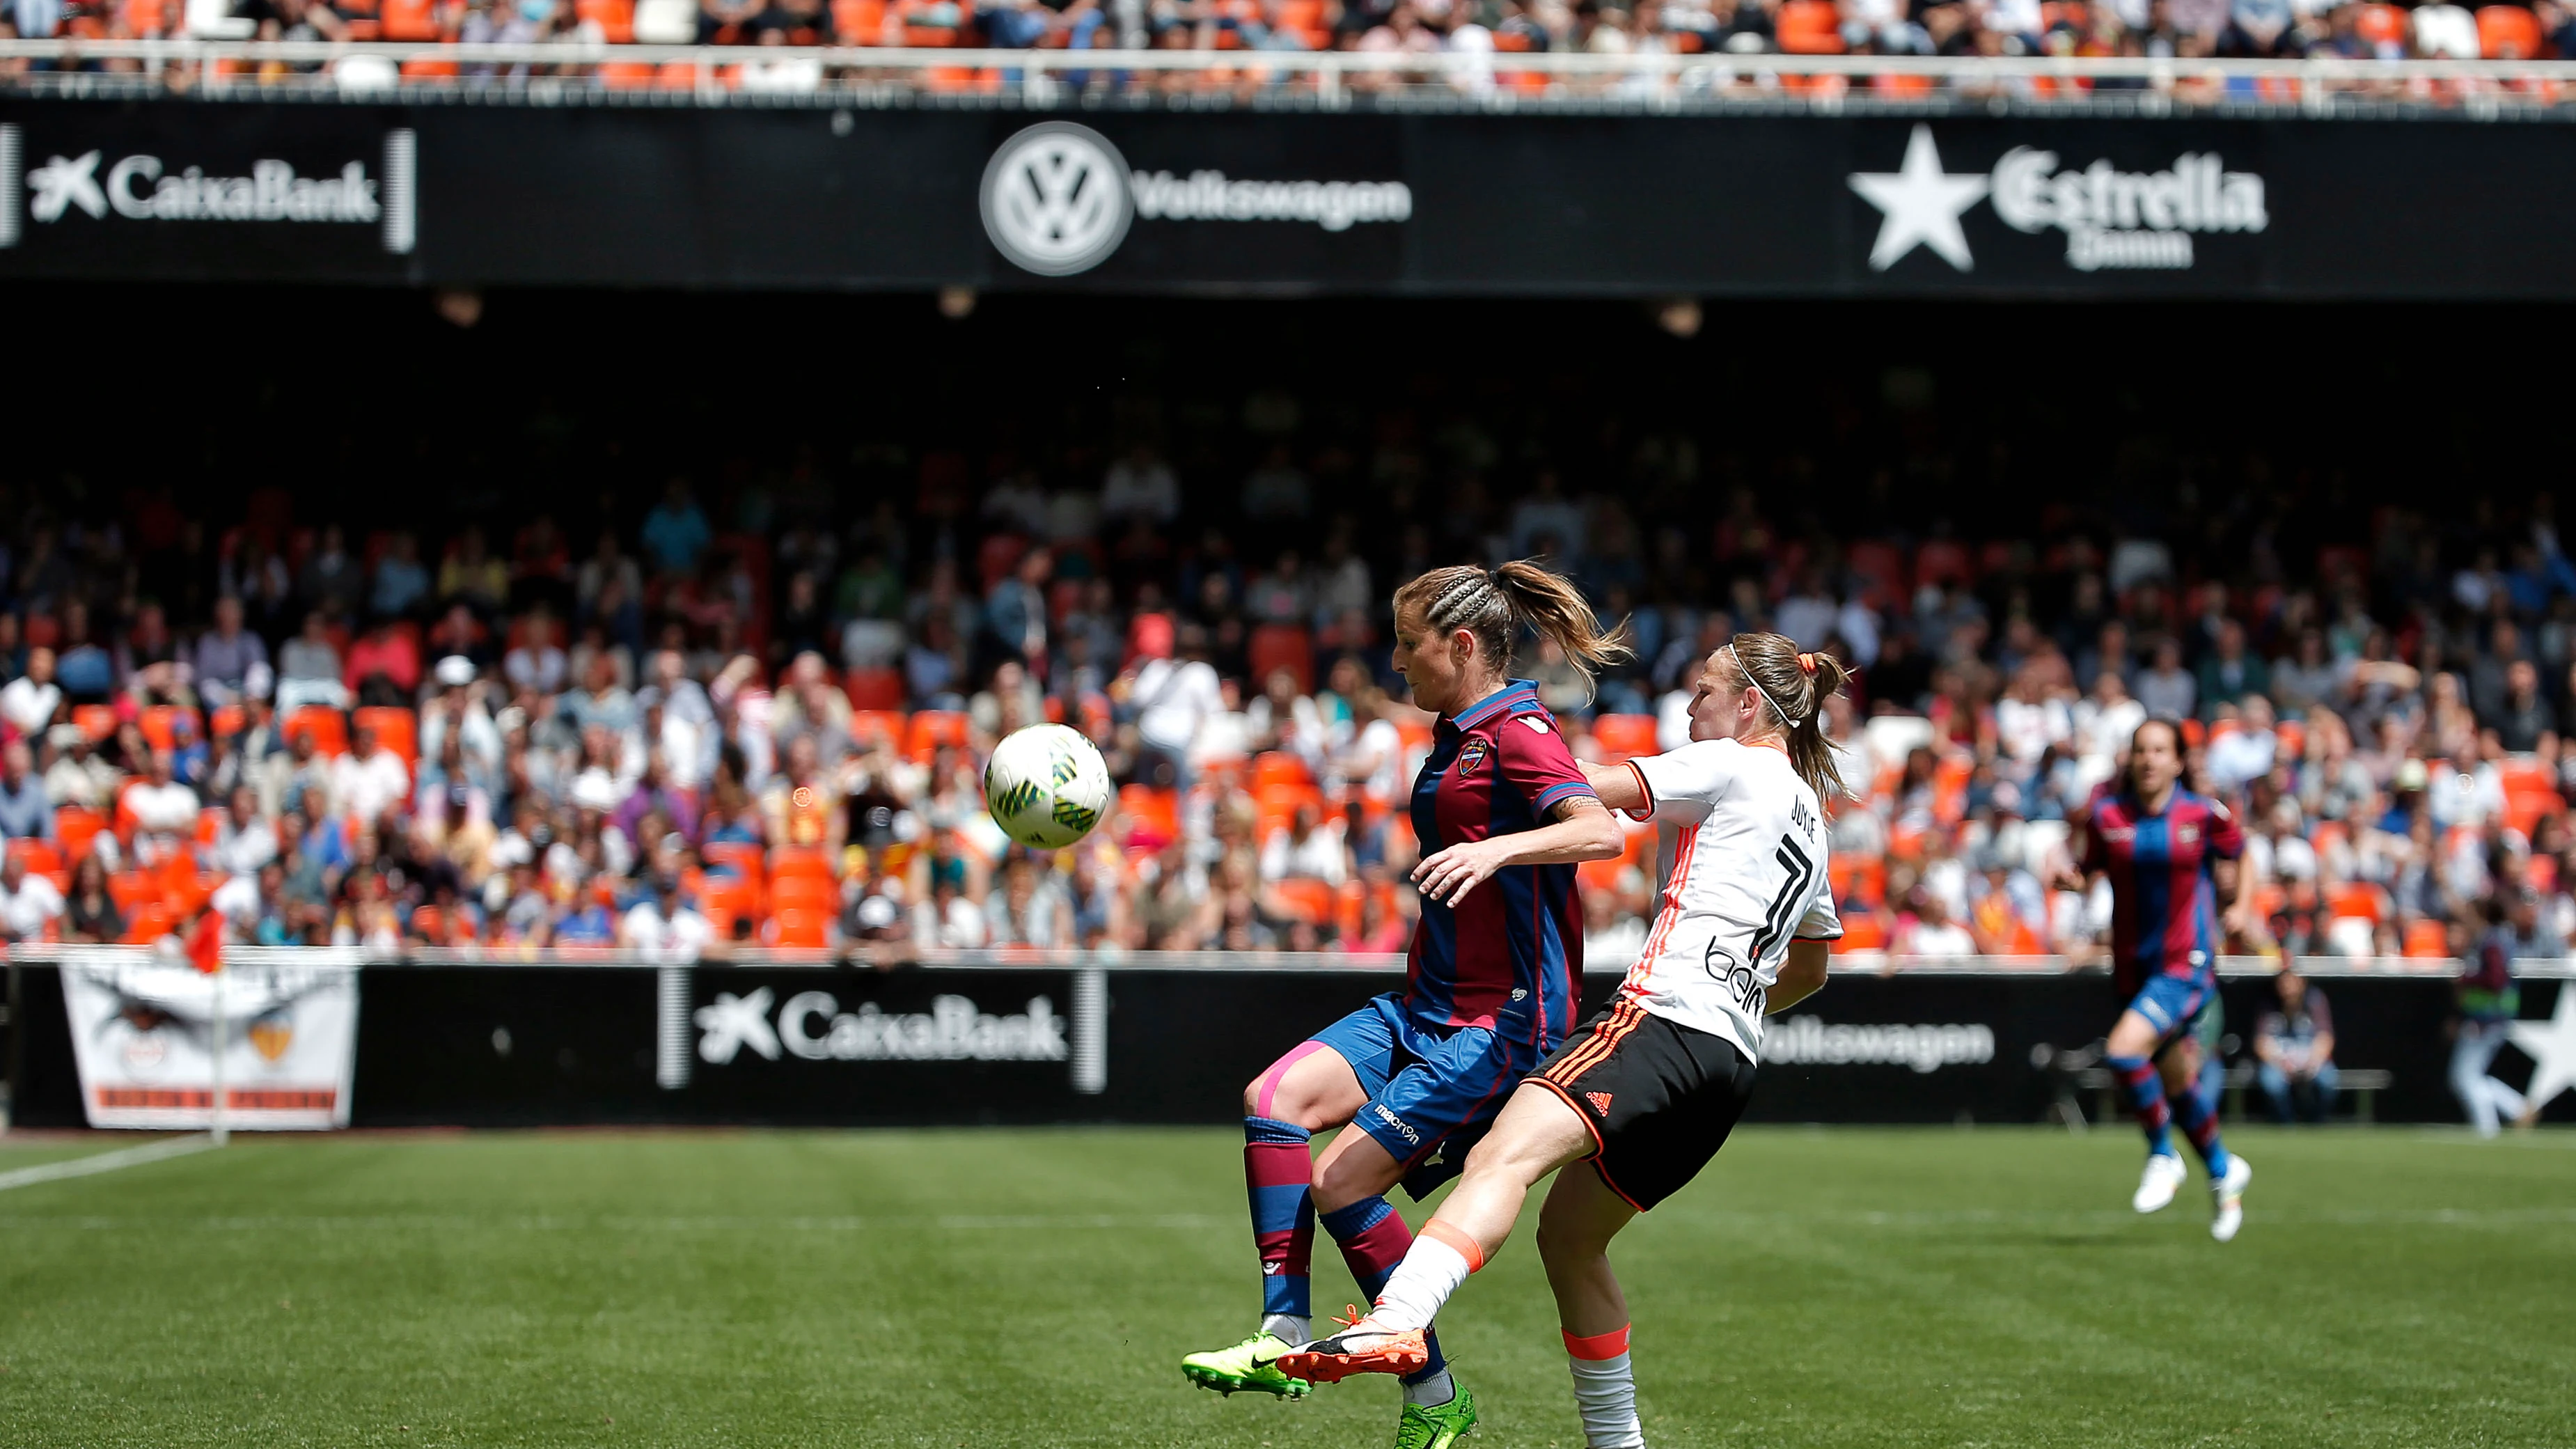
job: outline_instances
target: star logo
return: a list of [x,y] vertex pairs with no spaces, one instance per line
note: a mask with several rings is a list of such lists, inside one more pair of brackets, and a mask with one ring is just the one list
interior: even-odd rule
[[60,220],[68,206],[76,205],[93,218],[103,218],[108,204],[95,174],[103,153],[95,149],[73,160],[53,155],[46,164],[29,173],[26,180],[34,194],[30,202],[30,214],[40,223]]
[[1919,245],[1926,246],[1961,272],[1973,270],[1973,260],[1960,223],[1962,213],[1987,195],[1990,183],[1984,175],[1956,176],[1944,172],[1928,125],[1914,126],[1900,170],[1895,173],[1852,173],[1847,179],[1851,188],[1880,210],[1883,218],[1868,260],[1872,270],[1885,271]]
[[768,1018],[773,998],[771,988],[762,987],[743,997],[720,991],[714,1004],[696,1009],[692,1020],[705,1033],[699,1045],[699,1055],[710,1064],[723,1065],[731,1063],[745,1044],[766,1060],[776,1061],[781,1057],[781,1044]]
[[2508,1039],[2535,1064],[2524,1096],[2535,1111],[2576,1083],[2576,985],[2562,984],[2558,991],[2554,1015],[2546,1021],[2516,1021],[2507,1024]]

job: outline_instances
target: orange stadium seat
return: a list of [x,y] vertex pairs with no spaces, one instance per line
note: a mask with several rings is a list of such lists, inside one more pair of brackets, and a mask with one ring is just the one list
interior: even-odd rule
[[37,837],[15,837],[7,842],[7,858],[19,861],[30,874],[50,874],[64,868],[65,863],[60,852],[54,844]]
[[1333,919],[1336,906],[1335,888],[1323,880],[1300,878],[1275,881],[1271,888],[1281,906],[1293,919],[1315,924],[1322,924]]
[[106,827],[106,819],[99,812],[82,807],[68,805],[57,808],[55,816],[56,840],[66,862],[75,864],[89,853],[95,836]]
[[807,910],[830,914],[837,910],[839,903],[839,888],[827,877],[792,874],[779,877],[771,885],[768,899],[769,909],[774,913],[796,910]]
[[299,733],[308,733],[313,737],[317,753],[330,756],[346,754],[349,748],[347,722],[338,710],[322,705],[309,705],[298,708],[288,716],[284,736],[290,743]]
[[709,842],[700,852],[712,868],[727,869],[756,885],[766,874],[763,850],[758,844],[749,842]]
[[1837,7],[1829,0],[1789,0],[1778,11],[1775,24],[1777,43],[1782,51],[1789,54],[1840,54],[1846,49],[1840,30],[1840,17]]
[[1130,817],[1132,827],[1137,834],[1152,837],[1156,843],[1167,843],[1179,837],[1178,792],[1158,789],[1143,784],[1128,784],[1119,790],[1119,808]]
[[927,763],[933,758],[937,749],[943,746],[962,748],[969,744],[971,732],[968,717],[960,711],[921,710],[910,717],[907,751],[916,762]]
[[2420,919],[2409,923],[2404,936],[2403,951],[2407,958],[2426,959],[2448,957],[2451,953],[2448,929],[2444,922],[2431,919]]
[[2540,24],[2533,10],[2520,5],[2491,4],[2474,11],[2482,58],[2534,60],[2542,55],[2544,40]]
[[355,727],[373,730],[380,745],[401,757],[407,766],[416,766],[418,758],[417,718],[411,709],[397,707],[361,707],[353,713]]
[[771,944],[777,947],[791,949],[824,949],[829,947],[829,919],[822,914],[809,910],[785,910],[773,915],[770,922]]
[[173,927],[173,915],[170,907],[157,901],[146,901],[132,908],[128,914],[128,927],[122,939],[124,945],[149,945],[169,934]]
[[1256,789],[1268,785],[1307,786],[1313,784],[1313,778],[1304,761],[1294,755],[1279,751],[1272,751],[1255,756],[1252,763],[1252,782]]
[[94,743],[103,741],[115,734],[118,726],[116,711],[112,706],[101,704],[86,704],[73,707],[72,722]]
[[836,877],[830,862],[823,850],[807,847],[792,847],[782,846],[772,852],[770,864],[773,888],[791,878],[801,877],[829,882]]
[[1658,753],[1658,722],[1653,715],[1602,714],[1593,720],[1591,730],[1593,742],[1602,760],[1614,763],[1633,757]]

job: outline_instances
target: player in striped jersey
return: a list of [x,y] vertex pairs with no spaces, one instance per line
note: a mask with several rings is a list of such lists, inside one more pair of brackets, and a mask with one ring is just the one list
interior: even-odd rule
[[2204,1054],[2195,1029],[2217,1002],[2215,967],[2221,941],[2216,911],[2236,894],[2243,832],[2223,803],[2180,786],[2184,765],[2180,730],[2171,720],[2149,718],[2133,732],[2123,779],[2097,789],[2081,820],[2080,869],[2059,883],[2076,891],[2107,879],[2112,895],[2112,965],[2115,991],[2127,1005],[2106,1040],[2105,1064],[2120,1081],[2147,1138],[2148,1154],[2132,1206],[2143,1214],[2168,1206],[2188,1172],[2171,1141],[2170,1125],[2178,1120],[2208,1172],[2213,1200],[2212,1236],[2225,1243],[2238,1233],[2251,1167],[2225,1147],[2219,1131],[2217,1072],[2204,1070]]
[[[1246,1175],[1265,1288],[1260,1330],[1240,1344],[1185,1357],[1184,1374],[1201,1387],[1299,1397],[1310,1386],[1274,1363],[1310,1339],[1309,1256],[1316,1221],[1333,1236],[1362,1292],[1373,1297],[1411,1244],[1411,1232],[1384,1195],[1401,1182],[1418,1199],[1449,1177],[1519,1082],[1562,1042],[1575,1009],[1581,970],[1582,921],[1574,879],[1577,862],[1618,856],[1625,841],[1528,681],[1509,678],[1511,643],[1524,626],[1552,641],[1585,671],[1624,654],[1570,582],[1530,562],[1435,569],[1397,591],[1394,662],[1419,706],[1441,716],[1412,796],[1411,819],[1425,855],[1413,872],[1423,898],[1403,991],[1386,994],[1291,1050],[1245,1090]],[[1476,1423],[1473,1397],[1448,1374],[1434,1336],[1424,1335],[1425,1356],[1407,1369],[1398,1449],[1443,1449]],[[1344,1127],[1319,1158],[1308,1156],[1314,1132]]]
[[1692,742],[1670,752],[1587,773],[1605,805],[1643,816],[1664,814],[1683,826],[1654,930],[1611,1005],[1520,1087],[1485,1141],[1470,1155],[1463,1180],[1415,1242],[1370,1313],[1279,1365],[1318,1382],[1366,1372],[1402,1373],[1425,1358],[1424,1330],[1446,1299],[1503,1244],[1533,1184],[1561,1167],[1589,1160],[1592,1171],[1560,1173],[1541,1212],[1538,1247],[1556,1298],[1580,1413],[1590,1449],[1633,1449],[1643,1443],[1628,1355],[1628,1310],[1607,1256],[1608,1243],[1632,1218],[1681,1188],[1716,1154],[1739,1117],[1752,1087],[1764,1016],[1791,1007],[1824,984],[1829,941],[1842,933],[1830,898],[1822,797],[1843,789],[1819,721],[1821,706],[1847,679],[1842,665],[1776,634],[1740,634],[1708,659],[1690,707]]

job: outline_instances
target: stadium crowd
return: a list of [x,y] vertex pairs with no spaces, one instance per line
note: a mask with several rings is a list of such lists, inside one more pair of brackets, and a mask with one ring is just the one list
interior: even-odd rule
[[[1403,874],[1414,849],[1402,805],[1430,727],[1387,670],[1386,599],[1394,584],[1436,561],[1537,556],[1570,573],[1631,630],[1636,657],[1593,688],[1544,649],[1523,661],[1582,755],[1609,761],[1676,743],[1696,663],[1735,629],[1772,628],[1859,665],[1862,688],[1831,719],[1856,796],[1836,811],[1835,885],[1855,950],[1911,959],[2094,952],[2106,903],[2050,891],[2076,814],[2149,714],[2184,720],[2194,782],[2230,802],[2247,825],[2247,886],[2224,922],[2236,950],[2447,958],[2502,915],[2521,953],[2561,955],[2575,919],[2560,721],[2576,704],[2576,580],[2549,497],[2442,521],[2383,506],[2351,542],[2313,542],[2281,513],[2238,532],[2122,528],[2056,509],[2033,537],[1840,537],[1738,483],[1711,488],[1672,439],[1638,443],[1638,487],[1575,486],[1542,462],[1506,491],[1493,467],[1434,485],[1435,457],[1494,460],[1497,448],[1463,423],[1433,441],[1390,427],[1371,452],[1301,447],[1256,394],[1257,462],[1223,480],[1182,473],[1144,436],[1074,472],[932,448],[889,485],[785,507],[765,486],[727,487],[721,507],[676,477],[642,515],[575,533],[547,514],[496,515],[437,538],[303,517],[283,490],[253,492],[237,522],[191,520],[163,488],[95,513],[25,506],[0,558],[0,925],[13,939],[156,940],[212,906],[240,942],[721,952],[736,945],[1400,951],[1416,908]],[[978,759],[1003,732],[1054,718],[1097,739],[1122,786],[1113,818],[1078,848],[1046,856],[1010,846],[983,812]],[[1647,926],[1655,829],[1637,825],[1627,857],[1583,868],[1593,954],[1633,952]],[[1721,498],[1706,524],[1661,500]]]
[[[2440,0],[2406,6],[2375,0],[1638,0],[1617,4],[1593,0],[19,0],[0,11],[0,34],[18,37],[153,38],[182,35],[264,39],[769,45],[1062,47],[1492,55],[1499,52],[2069,56],[2526,60],[2576,55],[2576,10],[2557,0],[2465,6]],[[611,85],[695,84],[689,70],[613,64],[596,73]],[[764,70],[750,82],[784,89],[820,83],[820,68]],[[1929,88],[1927,78],[1883,75],[1863,83],[1899,93]],[[999,82],[992,72],[931,78],[950,89]],[[453,62],[412,61],[414,76],[454,76]],[[1456,83],[1491,88],[1494,75],[1470,68]],[[1200,85],[1204,76],[1136,79],[1137,84]]]

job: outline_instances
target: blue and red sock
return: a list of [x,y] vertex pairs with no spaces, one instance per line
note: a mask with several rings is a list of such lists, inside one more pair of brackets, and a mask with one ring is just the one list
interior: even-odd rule
[[1263,1314],[1310,1318],[1310,1259],[1315,1220],[1311,1197],[1313,1166],[1309,1148],[1311,1132],[1294,1124],[1262,1117],[1245,1117],[1245,1161],[1252,1226],[1264,1275]]
[[2104,1059],[2125,1093],[2146,1137],[2150,1154],[2175,1155],[2169,1130],[2171,1117],[2157,1069],[2149,1058],[2111,1055]]
[[2214,1060],[2205,1063],[2202,1073],[2189,1088],[2168,1097],[2172,1117],[2181,1127],[2213,1181],[2224,1177],[2230,1165],[2230,1157],[2221,1139],[2218,1117],[2218,1097],[2223,1079],[2223,1069]]
[[[1372,1196],[1320,1215],[1325,1230],[1334,1238],[1364,1298],[1373,1304],[1413,1243],[1413,1232],[1383,1196]],[[1430,1356],[1422,1369],[1403,1378],[1409,1384],[1424,1382],[1446,1371],[1446,1363],[1436,1333],[1426,1331],[1425,1340]]]

